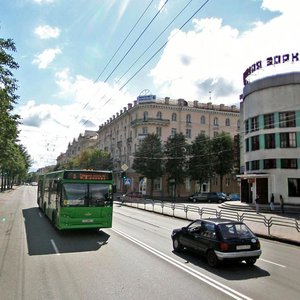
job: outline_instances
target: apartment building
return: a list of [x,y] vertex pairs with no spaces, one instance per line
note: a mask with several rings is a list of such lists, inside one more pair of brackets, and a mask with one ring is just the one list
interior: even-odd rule
[[243,92],[243,100],[241,104],[241,121],[245,128],[241,132],[242,147],[241,154],[241,190],[242,201],[249,202],[253,202],[258,193],[262,203],[269,203],[272,192],[275,197],[275,202],[279,203],[279,195],[283,196],[285,203],[292,204],[300,204],[300,72],[294,72],[292,73],[280,74],[264,78],[245,85]]
[[97,143],[97,131],[85,130],[84,134],[80,134],[77,139],[74,138],[72,142],[68,144],[67,150],[66,153],[61,153],[57,158],[57,164],[61,164],[62,165],[69,161],[70,159],[75,157],[79,155],[80,153],[86,149],[96,147]]
[[[99,126],[97,148],[110,152],[113,159],[114,167],[114,171],[120,175],[122,171],[126,171],[127,175],[126,186],[121,178],[117,175],[116,182],[119,190],[134,191],[142,191],[148,193],[147,179],[143,178],[132,169],[132,165],[134,160],[134,154],[141,142],[148,134],[155,133],[161,137],[162,142],[167,141],[168,137],[178,133],[183,133],[186,137],[187,142],[191,143],[200,132],[212,138],[222,131],[230,133],[232,137],[236,136],[239,132],[240,123],[239,118],[239,110],[236,106],[214,105],[211,102],[207,103],[200,103],[196,101],[189,102],[183,99],[158,98],[152,94],[145,96],[139,96],[133,104],[129,104],[106,121],[106,122]],[[194,192],[205,189],[219,188],[217,178],[207,185],[201,188],[188,180],[182,190],[182,195],[186,196]],[[165,178],[160,178],[155,182],[154,191],[155,195],[163,197],[169,197],[169,192]],[[225,179],[225,188],[229,192],[236,191],[237,185],[235,175]]]

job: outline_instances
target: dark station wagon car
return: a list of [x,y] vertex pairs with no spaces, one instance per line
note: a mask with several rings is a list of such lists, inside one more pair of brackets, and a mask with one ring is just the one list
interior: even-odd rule
[[198,193],[193,195],[189,197],[189,200],[192,202],[197,202],[220,203],[230,200],[228,196],[224,193],[220,192],[205,192],[201,193]]
[[250,229],[244,223],[225,219],[204,219],[200,220],[196,220],[189,224],[188,226],[173,230],[171,237],[172,237],[174,251],[180,251],[186,248],[194,251],[206,257],[208,264],[212,267],[216,267],[220,262],[231,261],[244,261],[249,265],[253,265],[261,254],[260,243],[258,239]]

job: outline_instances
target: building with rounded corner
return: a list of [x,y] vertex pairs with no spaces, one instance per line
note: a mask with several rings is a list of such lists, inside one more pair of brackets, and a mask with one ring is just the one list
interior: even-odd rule
[[247,82],[243,90],[241,106],[241,124],[244,124],[244,129],[241,133],[241,141],[243,141],[241,152],[241,198],[243,202],[253,202],[258,193],[261,203],[269,203],[272,192],[275,197],[275,203],[279,203],[279,196],[282,195],[285,203],[290,204],[300,204],[300,72],[294,72],[292,73],[280,74],[268,77],[251,82]]

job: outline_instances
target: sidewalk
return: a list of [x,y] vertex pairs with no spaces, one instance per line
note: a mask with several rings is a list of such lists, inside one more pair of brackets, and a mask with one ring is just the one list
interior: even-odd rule
[[[300,246],[300,206],[290,206],[286,205],[284,215],[281,211],[280,207],[276,206],[274,211],[271,211],[269,205],[260,205],[258,215],[256,212],[254,204],[242,203],[239,201],[227,201],[218,206],[221,210],[225,210],[237,212],[241,216],[245,215],[246,217],[245,223],[251,228],[253,232],[259,236],[270,239],[276,240],[293,244]],[[247,218],[248,215],[252,215],[257,221],[252,221]],[[271,225],[270,226],[269,230],[267,225]]]

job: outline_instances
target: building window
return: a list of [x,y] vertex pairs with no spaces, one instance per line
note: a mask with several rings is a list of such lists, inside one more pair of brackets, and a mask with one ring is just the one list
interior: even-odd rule
[[148,121],[148,113],[146,110],[143,114],[143,119],[144,121]]
[[297,159],[281,159],[281,168],[288,169],[297,169]]
[[205,117],[206,116],[202,115],[200,121],[201,124],[205,124]]
[[157,116],[156,116],[158,120],[159,118],[161,121],[162,118],[162,114],[159,110],[159,112],[157,112]]
[[291,197],[300,197],[300,178],[288,178],[288,196]]
[[215,131],[214,131],[213,135],[214,137],[218,136],[219,132]]
[[172,113],[172,121],[177,121],[177,117],[176,113]]
[[213,125],[216,126],[218,126],[218,119],[216,116],[213,121]]
[[203,129],[202,131],[201,129],[200,134],[205,135],[206,133]]
[[228,118],[226,118],[225,122],[225,126],[230,126],[230,119]]
[[259,150],[260,149],[259,140],[259,136],[254,136],[252,137],[251,138],[251,151]]
[[230,178],[227,178],[225,179],[226,183],[225,183],[227,187],[229,187],[231,182]]
[[279,127],[282,128],[291,127],[295,127],[296,125],[295,116],[295,112],[280,112],[279,115]]
[[264,162],[264,169],[272,169],[276,168],[276,159],[265,159]]
[[143,135],[147,135],[148,133],[148,127],[143,127],[142,130]]
[[249,132],[249,123],[247,119],[245,122],[245,133],[248,134]]
[[256,131],[260,130],[259,129],[258,117],[257,116],[252,118],[251,119],[251,132]]
[[246,139],[245,142],[245,146],[246,152],[249,152],[250,148],[249,150],[249,139]]
[[280,133],[280,147],[283,148],[295,148],[297,147],[296,138],[296,134],[295,132],[293,133]]
[[275,147],[275,134],[265,134],[265,149],[274,149]]
[[162,128],[160,127],[156,127],[156,134],[161,137],[162,135]]
[[240,120],[238,120],[237,123],[237,129],[240,130]]
[[246,171],[249,171],[250,169],[250,162],[246,162]]
[[172,128],[171,131],[171,135],[173,138],[176,134],[176,128]]
[[191,123],[191,115],[189,114],[187,115],[186,116],[186,123]]
[[265,114],[264,117],[264,129],[269,129],[274,128],[274,114],[272,113],[270,114]]
[[259,164],[259,160],[254,160],[256,161],[251,161],[251,170],[259,170],[260,168]]
[[186,129],[186,138],[191,138],[191,129]]
[[154,179],[153,183],[154,185],[154,190],[157,191],[161,191],[162,187],[162,182],[161,178],[157,179]]

